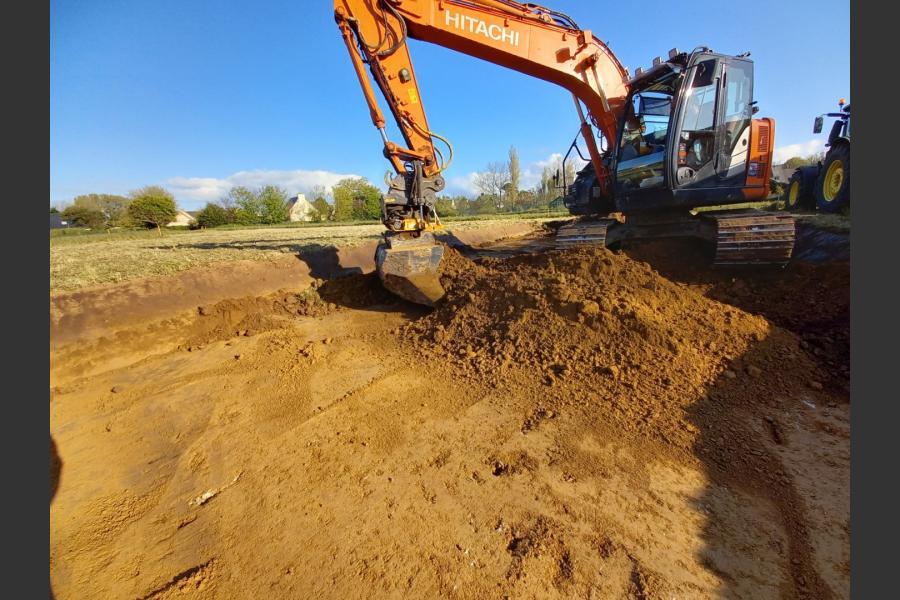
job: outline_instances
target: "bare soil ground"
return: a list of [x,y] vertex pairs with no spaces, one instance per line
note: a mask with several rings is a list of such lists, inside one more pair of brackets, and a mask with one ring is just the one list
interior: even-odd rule
[[231,300],[203,307],[175,327],[150,325],[55,349],[51,357],[51,582],[56,598],[759,598],[849,598],[849,263],[795,263],[780,271],[711,271],[698,246],[668,242],[626,248],[619,253],[591,248],[526,255],[484,252],[477,264],[453,251],[443,277],[449,296],[435,311],[393,301],[368,274],[323,283],[313,290]]

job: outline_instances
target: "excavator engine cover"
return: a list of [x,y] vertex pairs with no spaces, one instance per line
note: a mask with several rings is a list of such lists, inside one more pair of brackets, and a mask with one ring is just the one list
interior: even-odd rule
[[375,256],[377,272],[385,288],[396,295],[415,303],[432,306],[445,295],[445,291],[440,282],[440,269],[445,247],[437,243],[432,232],[385,232],[385,241],[378,245]]

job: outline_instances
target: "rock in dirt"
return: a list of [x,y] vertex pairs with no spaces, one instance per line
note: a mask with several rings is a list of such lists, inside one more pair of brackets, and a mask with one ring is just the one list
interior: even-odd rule
[[596,302],[592,300],[586,300],[581,303],[579,312],[583,315],[588,316],[592,316],[596,315],[600,313],[600,305]]

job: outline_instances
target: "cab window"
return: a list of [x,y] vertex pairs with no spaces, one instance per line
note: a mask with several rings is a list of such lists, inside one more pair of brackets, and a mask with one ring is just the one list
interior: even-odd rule
[[753,78],[752,65],[749,61],[731,60],[724,67],[724,97],[723,104],[724,108],[722,146],[719,156],[720,164],[716,167],[721,178],[731,184],[740,185],[739,179],[745,176],[749,147],[752,116],[752,84]]
[[666,94],[651,92],[646,92],[641,94],[636,94],[628,106],[620,148],[620,160],[626,160],[658,151],[664,149],[667,134],[672,103],[672,97]]
[[688,167],[698,174],[697,180],[701,180],[712,173],[705,172],[712,170],[715,147],[716,130],[715,125],[716,103],[718,81],[715,77],[716,59],[701,62],[697,64],[691,86],[686,93],[681,131],[679,142],[679,165]]
[[634,95],[626,110],[623,132],[620,143],[617,170],[617,180],[623,191],[642,189],[662,185],[664,167],[665,147],[672,107],[672,95],[658,92],[644,92]]

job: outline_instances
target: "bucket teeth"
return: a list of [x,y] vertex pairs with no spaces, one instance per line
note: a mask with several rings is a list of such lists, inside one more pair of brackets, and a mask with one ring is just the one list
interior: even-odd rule
[[437,243],[432,233],[424,232],[417,236],[413,234],[389,232],[385,234],[385,241],[377,246],[375,259],[377,272],[385,288],[399,297],[415,303],[432,306],[445,295],[445,291],[440,282],[440,269],[445,247]]

